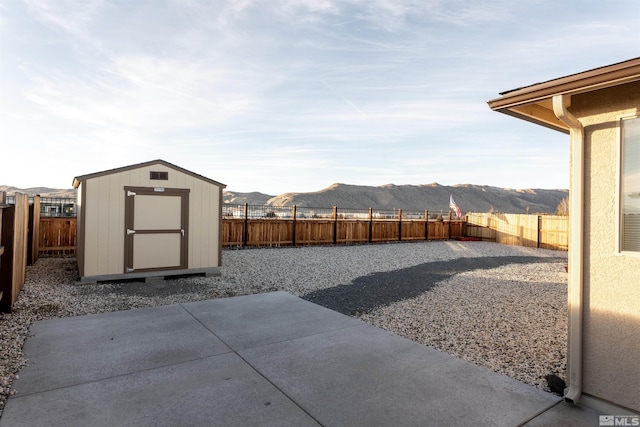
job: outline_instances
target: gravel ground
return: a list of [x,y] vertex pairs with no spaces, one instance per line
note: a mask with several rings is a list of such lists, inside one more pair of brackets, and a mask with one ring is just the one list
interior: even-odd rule
[[139,282],[92,284],[76,283],[78,274],[74,257],[43,257],[27,269],[27,280],[11,314],[0,314],[0,412],[4,406],[17,372],[28,360],[22,348],[32,322],[57,317],[64,317],[282,290],[354,317],[534,386],[548,390],[544,375],[552,374],[565,378],[567,276],[564,270],[567,254],[562,252],[478,242],[446,241],[327,247],[274,248],[223,251],[222,277],[189,277],[149,283]]

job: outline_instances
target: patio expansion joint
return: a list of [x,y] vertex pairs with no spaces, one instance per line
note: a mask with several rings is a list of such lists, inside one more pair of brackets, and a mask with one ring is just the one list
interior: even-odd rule
[[271,345],[295,340],[307,337],[310,337],[324,334],[330,332],[350,329],[351,328],[359,328],[365,326],[370,325],[356,318],[350,316],[346,316],[359,322],[358,324],[354,324],[338,327],[329,328],[321,331],[298,336],[289,337],[278,340],[269,341],[268,343],[263,343],[252,346],[243,347],[238,349],[228,343],[221,337],[203,323],[186,308],[182,304],[178,305],[183,309],[197,322],[210,332],[214,336],[218,339],[234,352],[242,351],[265,346],[266,345]]
[[323,424],[285,391],[283,390],[276,384],[267,377],[259,370],[241,355],[235,351],[233,352],[245,363],[257,374],[261,377],[284,396],[294,405],[307,415],[309,417],[316,422],[319,426],[323,426]]
[[336,331],[345,330],[353,328],[357,328],[366,327],[367,323],[359,321],[359,323],[341,327],[336,327],[318,332],[279,340],[270,341],[270,342],[240,349],[236,349],[231,346],[221,337],[203,323],[186,308],[181,304],[179,304],[191,317],[205,328],[214,336],[226,345],[231,351],[224,354],[227,354],[231,352],[236,355],[257,374],[277,390],[284,396],[294,405],[302,411],[319,425],[322,426],[322,423],[302,406],[292,397],[285,391],[267,377],[249,361],[240,354],[240,352],[248,350],[281,343],[293,341],[305,338],[324,334]]
[[221,352],[178,362],[169,363],[162,365],[158,365],[125,373],[97,378],[88,381],[84,381],[53,388],[40,390],[26,393],[20,393],[19,391],[15,394],[9,397],[9,399],[19,399],[25,397],[48,393],[54,391],[72,388],[83,385],[98,383],[104,381],[135,375],[145,372],[148,372],[165,368],[187,364],[197,361],[219,356],[225,354],[235,353],[230,347],[228,351]]
[[561,398],[558,398],[560,399],[548,407],[540,411],[526,420],[517,426],[521,427],[525,425],[544,413],[548,411],[557,406],[563,402]]

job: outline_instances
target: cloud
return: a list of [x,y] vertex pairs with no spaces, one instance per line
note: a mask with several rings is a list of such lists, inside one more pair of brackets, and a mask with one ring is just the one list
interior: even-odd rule
[[84,0],[81,2],[74,0],[60,0],[53,2],[46,0],[25,0],[26,5],[36,18],[48,24],[51,24],[75,36],[83,36],[87,33],[92,23],[98,18],[100,13],[106,5],[106,1],[102,0]]
[[136,129],[148,129],[161,130],[208,126],[223,122],[229,117],[240,114],[254,104],[254,95],[228,83],[231,79],[225,70],[212,70],[199,64],[141,56],[117,58],[110,68],[100,68],[79,76],[72,74],[59,72],[48,75],[34,75],[31,80],[33,84],[26,97],[52,115],[72,123],[81,123],[114,127],[124,126]]
[[[485,104],[500,91],[622,60],[638,49],[633,15],[595,2],[573,11],[574,3],[440,0],[303,0],[214,2],[209,0],[127,1],[59,1],[29,0],[2,4],[2,52],[2,128],[16,154],[39,148],[48,153],[49,161],[76,162],[89,172],[160,157],[246,190],[290,191],[289,185],[310,186],[335,182],[417,182],[473,180],[472,173],[506,179],[521,175],[532,182],[555,179],[566,183],[565,172],[551,173],[541,162],[550,150],[558,154],[560,169],[568,146],[563,136],[492,112]],[[544,173],[537,177],[523,169],[527,159]],[[465,166],[457,171],[452,162]]]

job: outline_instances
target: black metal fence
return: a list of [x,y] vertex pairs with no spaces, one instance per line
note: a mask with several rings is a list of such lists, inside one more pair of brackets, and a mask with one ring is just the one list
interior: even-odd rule
[[[440,219],[449,215],[447,211],[407,211],[399,209],[348,208],[334,207],[271,206],[267,205],[237,204],[223,203],[222,208],[222,217],[227,219],[236,218],[261,219],[269,218],[278,219],[331,219],[335,218],[346,219],[399,219],[400,214],[404,219]],[[76,217],[76,198],[68,198],[44,197],[40,196],[40,216],[45,217]],[[6,195],[7,204],[14,204],[15,197],[11,195]],[[32,203],[33,197],[28,199]]]
[[440,211],[405,211],[401,209],[382,209],[364,208],[320,207],[282,206],[277,206],[242,204],[231,204],[225,203],[222,207],[222,217],[229,219],[235,218],[254,219],[290,219],[294,218],[301,219],[381,219],[399,219],[401,215],[403,219],[441,219],[448,216],[450,212]]
[[[40,217],[76,217],[76,199],[74,198],[40,197]],[[6,200],[7,204],[15,204],[15,195],[7,195]],[[33,203],[33,197],[29,197],[29,203]]]

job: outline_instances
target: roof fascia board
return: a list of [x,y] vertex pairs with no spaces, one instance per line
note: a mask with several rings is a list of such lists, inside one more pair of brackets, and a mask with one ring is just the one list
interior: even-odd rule
[[127,171],[144,167],[155,165],[162,165],[171,169],[184,173],[193,177],[220,187],[224,189],[226,185],[190,171],[160,159],[155,160],[132,165],[112,169],[94,173],[75,177],[73,181],[73,187],[77,189],[81,183],[87,180],[99,177]]
[[640,80],[640,57],[631,60],[564,77],[506,92],[502,97],[488,101],[490,108],[495,111],[514,107],[520,105],[539,101],[551,98],[555,95],[582,93]]

